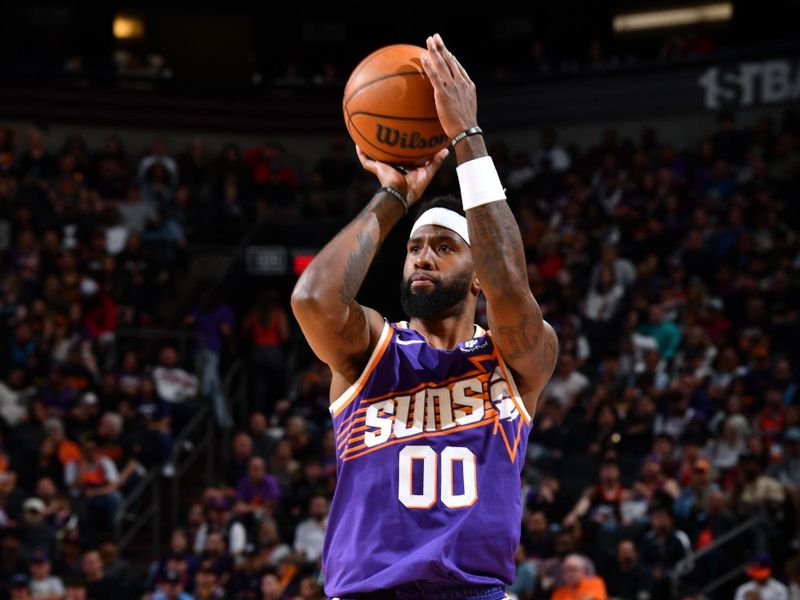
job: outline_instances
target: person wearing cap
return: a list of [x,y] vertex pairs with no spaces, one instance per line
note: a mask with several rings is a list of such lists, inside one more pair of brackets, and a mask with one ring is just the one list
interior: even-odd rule
[[676,518],[680,521],[684,521],[707,511],[709,498],[712,493],[720,489],[713,479],[710,462],[704,458],[697,458],[693,463],[689,485],[682,489],[676,501],[674,509]]
[[[419,596],[458,583],[465,597],[474,592],[502,598],[516,571],[514,555],[519,542],[522,511],[519,487],[525,452],[539,395],[554,371],[558,352],[558,338],[531,292],[521,234],[477,121],[477,98],[475,85],[438,35],[429,36],[420,61],[434,89],[437,115],[456,158],[461,200],[452,196],[433,199],[418,212],[408,234],[399,300],[409,320],[390,322],[377,310],[361,305],[356,298],[379,248],[410,208],[416,205],[449,152],[442,148],[425,163],[399,168],[370,158],[370,146],[356,147],[363,168],[377,178],[379,187],[367,207],[318,253],[300,277],[292,293],[291,307],[312,350],[331,369],[330,410],[337,437],[337,483],[325,534],[323,562],[326,595],[337,598],[416,585]],[[485,295],[490,332],[475,323],[479,296]],[[367,528],[362,515],[375,515]]]
[[751,558],[746,569],[746,573],[750,580],[736,588],[735,600],[746,600],[754,591],[761,600],[789,600],[788,588],[782,583],[772,577],[772,562],[769,554],[762,552],[757,552]]
[[159,583],[158,588],[152,596],[152,600],[194,600],[190,594],[184,591],[184,582],[183,578],[179,572],[170,568],[164,574]]
[[26,499],[22,506],[22,518],[19,528],[20,544],[20,552],[21,556],[29,558],[39,551],[51,553],[55,550],[56,545],[55,533],[46,520],[46,505],[39,497],[31,497]]
[[31,595],[28,576],[24,573],[17,573],[12,575],[10,583],[10,600],[31,600]]
[[35,553],[31,558],[29,569],[30,571],[30,587],[33,598],[37,600],[59,600],[64,597],[65,589],[62,580],[51,573],[51,562],[47,552],[40,551]]

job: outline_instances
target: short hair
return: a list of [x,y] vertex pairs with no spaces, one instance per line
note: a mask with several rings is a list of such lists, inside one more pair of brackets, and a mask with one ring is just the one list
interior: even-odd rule
[[456,212],[462,216],[466,217],[461,200],[452,194],[441,196],[439,196],[425,202],[421,205],[414,218],[418,219],[423,213],[432,208],[441,207]]

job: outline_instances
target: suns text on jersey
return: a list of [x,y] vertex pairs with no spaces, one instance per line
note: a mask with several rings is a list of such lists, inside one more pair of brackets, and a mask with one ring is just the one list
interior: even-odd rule
[[477,377],[471,377],[456,381],[445,387],[432,387],[419,390],[412,394],[399,395],[370,404],[366,410],[363,443],[370,449],[394,439],[400,439],[425,433],[459,429],[491,419],[513,420],[519,417],[519,412],[511,397],[507,381],[503,378],[500,369],[496,368],[486,384]]

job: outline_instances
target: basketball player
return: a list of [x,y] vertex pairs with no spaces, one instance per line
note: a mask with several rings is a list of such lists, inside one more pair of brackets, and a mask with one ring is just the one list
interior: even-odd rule
[[[438,35],[428,38],[422,64],[433,85],[439,120],[454,144],[463,206],[447,206],[448,199],[436,201],[414,222],[408,242],[400,297],[409,322],[389,323],[378,313],[354,300],[380,244],[403,216],[406,206],[415,205],[448,152],[444,149],[427,164],[404,173],[357,152],[363,167],[377,177],[382,187],[363,211],[324,248],[300,277],[292,296],[292,308],[312,349],[332,369],[331,410],[337,445],[338,481],[330,512],[323,553],[326,594],[333,597],[353,598],[500,599],[513,578],[521,518],[520,475],[536,402],[555,365],[558,340],[529,290],[521,236],[478,128],[475,86]],[[474,324],[477,298],[485,293],[491,333]]]

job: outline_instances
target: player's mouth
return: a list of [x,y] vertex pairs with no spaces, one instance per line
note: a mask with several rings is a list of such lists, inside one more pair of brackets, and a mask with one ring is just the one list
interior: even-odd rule
[[437,281],[431,277],[426,275],[420,274],[416,274],[411,276],[410,281],[410,289],[419,289],[423,288],[432,287],[436,285]]

